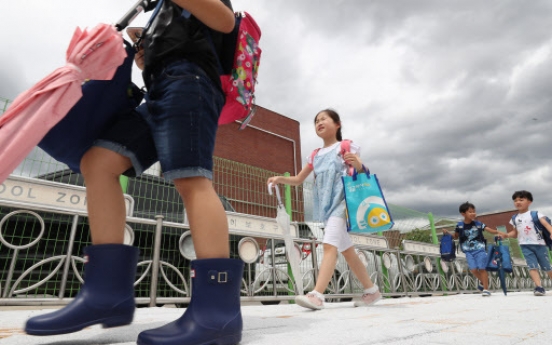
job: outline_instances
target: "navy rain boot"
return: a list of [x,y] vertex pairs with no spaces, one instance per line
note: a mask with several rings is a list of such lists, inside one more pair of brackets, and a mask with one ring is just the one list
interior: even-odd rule
[[137,345],[235,345],[241,341],[243,325],[240,306],[240,290],[243,274],[243,262],[238,259],[204,259],[191,261],[192,291],[191,301],[183,316],[169,324],[159,328],[145,331],[140,333],[137,341]]
[[25,327],[25,333],[32,335],[54,335],[75,332],[94,324],[102,324],[104,328],[126,325],[132,322],[135,310],[134,287],[139,250],[130,246],[117,244],[92,245],[83,250],[87,260],[84,266],[84,283],[74,300],[64,308],[54,312],[34,317],[28,320]]

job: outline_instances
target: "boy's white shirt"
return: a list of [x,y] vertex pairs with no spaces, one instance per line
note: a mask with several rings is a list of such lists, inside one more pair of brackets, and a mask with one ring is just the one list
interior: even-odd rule
[[[524,213],[519,213],[515,218],[515,223],[514,225],[510,219],[510,224],[514,226],[518,233],[517,239],[518,239],[520,245],[529,245],[533,244],[540,245],[545,245],[544,239],[539,240],[531,215],[531,211],[528,211]],[[537,216],[539,220],[546,216],[540,212],[537,212]]]

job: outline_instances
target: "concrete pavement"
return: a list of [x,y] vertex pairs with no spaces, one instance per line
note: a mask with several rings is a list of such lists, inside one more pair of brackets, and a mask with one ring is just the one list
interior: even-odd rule
[[[552,306],[552,291],[548,296],[536,297],[530,292],[509,293],[507,297],[497,291],[489,298],[476,294],[430,297],[394,298],[384,299],[373,307],[354,308],[352,302],[326,304],[326,308],[320,311],[312,311],[284,302],[274,306],[250,305],[243,306],[244,329],[242,345],[339,344],[355,345],[366,344],[448,344],[461,345],[552,344],[552,329],[550,325]],[[135,344],[135,339],[140,331],[160,326],[177,318],[182,314],[183,309],[169,308],[141,308],[137,310],[134,323],[128,326],[104,330],[98,325],[70,335],[39,337],[25,335],[21,328],[28,317],[50,311],[37,309],[4,309],[0,311],[0,344],[4,345],[74,345],[125,345]]]

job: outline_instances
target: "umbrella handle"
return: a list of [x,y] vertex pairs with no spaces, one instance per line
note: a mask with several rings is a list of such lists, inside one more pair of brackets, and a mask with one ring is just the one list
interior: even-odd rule
[[118,22],[114,25],[118,31],[121,31],[125,29],[141,12],[145,12],[149,5],[150,1],[151,0],[139,0]]
[[269,195],[273,195],[272,188],[273,186],[275,190],[278,202],[279,205],[283,205],[281,198],[280,192],[278,187],[277,185],[273,185],[273,183],[269,183],[268,185],[268,189]]

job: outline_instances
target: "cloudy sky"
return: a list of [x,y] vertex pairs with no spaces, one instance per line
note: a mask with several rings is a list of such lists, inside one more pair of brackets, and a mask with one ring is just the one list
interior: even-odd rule
[[[342,116],[344,137],[352,139],[363,147],[362,158],[378,176],[390,203],[442,216],[456,216],[458,205],[467,200],[475,203],[479,213],[512,209],[511,195],[516,189],[532,190],[535,200],[532,207],[552,215],[552,92],[552,2],[548,0],[516,1],[444,0],[317,0],[233,0],[234,9],[247,11],[254,16],[263,31],[261,46],[263,50],[257,92],[257,104],[300,121],[303,157],[321,144],[311,122],[318,111],[327,107],[335,108]],[[75,26],[92,26],[99,22],[114,22],[136,1],[132,0],[71,0],[20,0],[5,2],[0,10],[0,28],[3,33],[0,51],[0,97],[12,99],[64,62],[65,51]],[[142,15],[132,24],[143,25],[148,15]],[[136,83],[143,84],[136,72]]]

